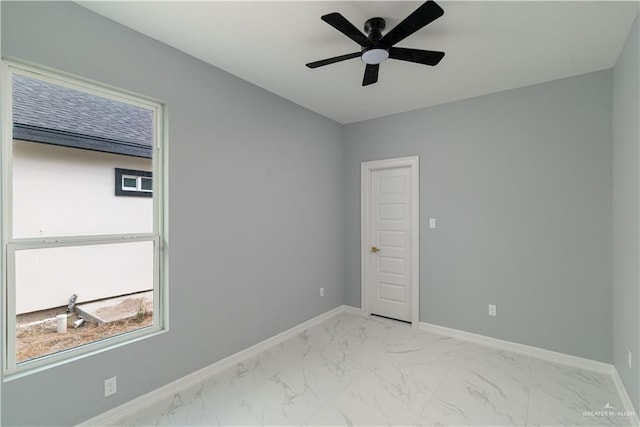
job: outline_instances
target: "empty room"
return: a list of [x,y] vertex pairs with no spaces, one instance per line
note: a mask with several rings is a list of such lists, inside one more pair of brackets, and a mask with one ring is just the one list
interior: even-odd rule
[[640,398],[640,26],[638,1],[424,1],[78,1],[0,1],[1,266],[0,423],[4,426],[102,425],[429,426],[639,426]]

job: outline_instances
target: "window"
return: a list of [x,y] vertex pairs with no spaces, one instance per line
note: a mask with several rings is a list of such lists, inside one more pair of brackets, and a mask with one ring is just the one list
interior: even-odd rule
[[152,172],[115,168],[115,196],[122,196],[152,197]]
[[80,79],[44,71],[12,62],[2,62],[3,125],[2,146],[2,201],[3,300],[3,327],[4,376],[48,365],[156,333],[166,328],[166,229],[165,215],[166,187],[164,124],[164,109],[161,103]]

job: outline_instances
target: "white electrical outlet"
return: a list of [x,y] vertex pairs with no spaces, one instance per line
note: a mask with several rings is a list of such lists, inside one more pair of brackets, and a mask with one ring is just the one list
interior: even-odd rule
[[488,312],[489,316],[497,316],[496,305],[490,304],[488,307]]
[[628,367],[630,371],[632,368],[632,354],[631,350],[628,350]]
[[320,289],[320,296],[323,297],[324,297],[325,293],[325,289],[326,288],[322,287]]
[[116,393],[117,391],[117,377],[114,376],[104,381],[104,396],[107,397],[112,395]]
[[436,228],[436,218],[429,218],[429,228],[434,229]]

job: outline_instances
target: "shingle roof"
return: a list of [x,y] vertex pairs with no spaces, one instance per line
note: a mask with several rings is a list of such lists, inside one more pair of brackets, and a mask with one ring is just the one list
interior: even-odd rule
[[151,158],[153,141],[153,112],[150,110],[53,84],[25,76],[13,75],[13,107],[14,139],[20,139],[51,144]]

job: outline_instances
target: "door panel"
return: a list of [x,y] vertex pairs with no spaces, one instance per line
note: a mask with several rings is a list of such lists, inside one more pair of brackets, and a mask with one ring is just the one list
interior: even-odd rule
[[406,299],[406,288],[401,285],[385,283],[380,283],[378,288],[380,293],[378,297],[383,300],[399,303],[403,303]]
[[379,252],[371,252],[370,292],[371,293],[371,313],[406,321],[411,321],[412,307],[411,270],[411,247],[413,235],[411,230],[412,192],[409,167],[398,167],[398,168],[375,170],[371,171],[371,192],[370,196],[371,228],[369,232],[372,246],[379,248]]
[[403,276],[406,274],[405,269],[405,260],[400,258],[392,258],[384,256],[378,255],[379,264],[378,275],[380,276],[389,275],[387,274]]
[[380,246],[400,248],[406,247],[406,239],[404,231],[379,231],[379,242]]

